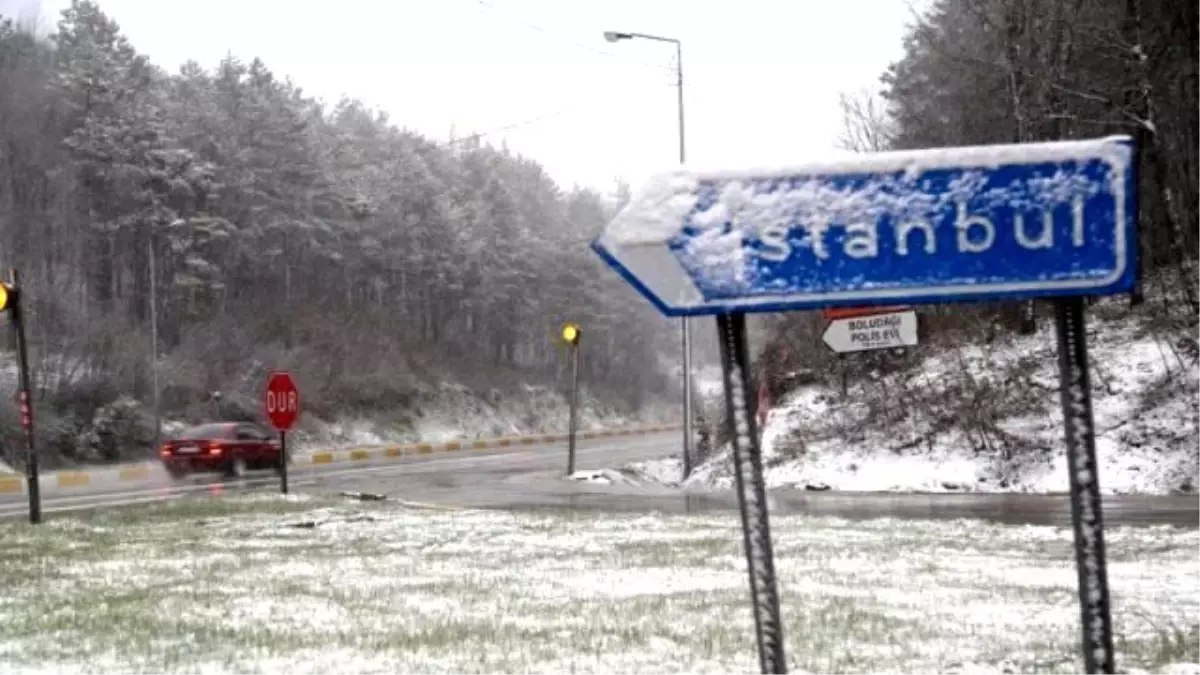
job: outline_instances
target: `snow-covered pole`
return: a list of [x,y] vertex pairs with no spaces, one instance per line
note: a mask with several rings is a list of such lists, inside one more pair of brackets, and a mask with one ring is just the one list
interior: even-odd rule
[[1056,299],[1056,326],[1070,493],[1078,576],[1078,586],[1082,620],[1082,644],[1085,673],[1115,673],[1110,594],[1108,586],[1101,500],[1095,445],[1095,431],[1092,405],[1083,298],[1078,297]]
[[787,673],[779,601],[760,444],[750,375],[745,313],[740,312],[719,314],[717,318],[724,379],[725,394],[739,504],[741,514],[758,648],[762,673]]

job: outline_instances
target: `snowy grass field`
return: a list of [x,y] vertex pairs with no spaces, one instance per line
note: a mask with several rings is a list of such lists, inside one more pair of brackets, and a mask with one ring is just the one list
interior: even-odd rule
[[[259,496],[227,500],[187,502],[54,519],[38,529],[20,523],[0,523],[0,672],[757,672],[737,515],[685,516],[420,510],[393,504]],[[1078,616],[1069,530],[1041,527],[1010,527],[974,522],[853,521],[788,516],[774,520],[789,662],[794,672],[1077,672]],[[1112,530],[1109,539],[1120,670],[1193,673],[1200,656],[1200,532],[1159,527]]]

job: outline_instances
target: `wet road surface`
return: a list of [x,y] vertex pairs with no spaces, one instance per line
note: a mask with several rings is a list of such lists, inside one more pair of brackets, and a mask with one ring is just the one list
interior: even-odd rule
[[[566,471],[567,450],[565,442],[531,447],[466,450],[367,461],[293,466],[289,473],[290,488],[296,492],[325,493],[352,490],[365,481],[375,486],[382,484],[390,496],[416,499],[416,494],[427,489],[449,489],[459,494],[481,490],[486,493],[491,482],[514,476],[547,476],[569,488],[574,482],[559,480]],[[43,512],[48,514],[74,510],[100,508],[195,497],[213,497],[249,491],[279,491],[279,479],[273,471],[256,471],[241,479],[228,479],[216,474],[193,475],[182,481],[173,480],[154,464],[147,480],[134,483],[100,483],[64,490],[43,492]],[[577,448],[577,468],[582,470],[629,463],[672,454],[680,444],[679,434],[660,434],[620,439],[580,439]],[[28,499],[24,494],[0,494],[0,518],[28,517]]]
[[[771,515],[809,514],[857,519],[880,518],[952,520],[969,519],[1017,525],[1042,525],[1071,526],[1070,501],[1065,495],[915,494],[805,492],[791,489],[769,490]],[[684,494],[656,495],[578,493],[553,496],[539,495],[536,499],[522,500],[518,498],[492,503],[482,500],[470,500],[470,506],[515,509],[550,509],[554,508],[682,513],[737,511],[737,496],[730,492],[688,492]],[[1200,514],[1195,496],[1166,497],[1110,496],[1105,498],[1104,513],[1106,526],[1170,525],[1194,529],[1200,528]]]
[[[684,513],[738,510],[737,494],[729,490],[681,489],[657,485],[602,485],[563,479],[563,471],[546,467],[545,458],[530,452],[509,461],[474,465],[465,469],[431,461],[401,472],[340,476],[318,484],[332,489],[383,494],[400,499],[469,508],[530,509],[582,509]],[[772,514],[815,514],[850,518],[977,519],[1013,524],[1070,525],[1070,504],[1067,495],[988,494],[976,493],[896,494],[809,491],[794,489],[770,490]],[[1196,496],[1108,496],[1104,503],[1105,523],[1111,525],[1173,525],[1200,529],[1200,503]],[[666,434],[620,442],[621,450],[580,453],[579,470],[612,468],[653,456],[671,455],[679,445],[678,434]]]
[[[682,513],[737,511],[737,496],[731,491],[689,489],[685,491],[655,484],[599,484],[565,479],[566,453],[565,443],[532,448],[468,451],[407,457],[371,464],[337,464],[293,470],[291,477],[293,491],[314,493],[363,492],[383,494],[390,498],[452,507],[515,509],[582,509]],[[850,518],[975,519],[1014,524],[1070,525],[1070,506],[1066,495],[982,494],[978,493],[900,494],[821,492],[788,489],[770,491],[772,514],[815,514]],[[208,498],[251,491],[278,491],[278,479],[270,473],[235,481],[212,477],[195,478],[188,484],[173,483],[164,474],[141,486],[108,485],[45,496],[45,513],[187,498]],[[1162,497],[1114,496],[1105,497],[1105,516],[1107,525],[1171,525],[1200,528],[1200,503],[1195,495]],[[609,468],[678,453],[679,433],[669,432],[632,438],[581,440],[577,454],[577,469],[582,471]],[[27,514],[24,495],[0,495],[0,517],[23,517]]]

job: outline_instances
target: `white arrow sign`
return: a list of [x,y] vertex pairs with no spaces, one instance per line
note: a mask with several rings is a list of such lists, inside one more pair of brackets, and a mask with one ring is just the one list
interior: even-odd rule
[[840,353],[911,346],[918,345],[918,326],[916,311],[905,311],[841,319],[830,322],[823,336],[823,341],[833,350]]

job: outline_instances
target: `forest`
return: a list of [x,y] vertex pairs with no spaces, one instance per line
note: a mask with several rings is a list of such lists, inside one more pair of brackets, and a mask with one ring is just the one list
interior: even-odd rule
[[[928,13],[915,19],[905,38],[905,56],[883,73],[881,100],[845,98],[843,104],[846,122],[845,146],[860,151],[1089,138],[1122,133],[1133,137],[1139,148],[1141,262],[1148,277],[1161,270],[1190,268],[1200,245],[1197,228],[1198,170],[1197,9],[1194,3],[1135,0],[936,0]],[[1197,307],[1194,276],[1173,279],[1194,313]],[[1134,304],[1144,300],[1145,288],[1135,293]]]
[[[1095,330],[1137,321],[1156,337],[1172,362],[1184,364],[1160,392],[1186,388],[1196,397],[1193,369],[1200,354],[1195,335],[1200,312],[1197,296],[1198,190],[1198,23],[1196,3],[1149,0],[934,0],[925,12],[914,12],[904,38],[904,54],[881,75],[878,91],[847,92],[841,101],[844,125],[840,145],[850,151],[865,152],[1129,135],[1138,143],[1140,265],[1142,280],[1131,296],[1105,308],[1106,324],[1096,323]],[[941,374],[920,390],[896,392],[881,384],[880,374],[922,367],[923,357],[939,351],[964,364],[964,349],[976,346],[997,350],[1017,337],[1054,330],[1052,301],[922,307],[920,311],[922,348],[895,353],[885,351],[847,355],[842,359],[820,344],[825,321],[815,312],[765,316],[759,327],[765,336],[759,371],[773,401],[795,386],[820,383],[845,393],[847,382],[865,384],[874,420],[893,425],[902,409],[939,429],[951,424],[971,427],[982,447],[1014,441],[997,424],[1008,415],[1045,413],[1034,409],[1027,357],[995,370],[994,377],[981,380],[964,369]]]
[[[255,417],[260,384],[270,368],[291,368],[304,389],[306,410],[324,418],[416,407],[445,384],[500,398],[531,384],[561,388],[566,363],[553,335],[564,319],[582,323],[587,347],[582,376],[594,393],[635,411],[650,399],[675,398],[678,325],[665,319],[598,261],[585,245],[629,196],[629,187],[615,182],[611,194],[557,185],[538,163],[472,136],[438,142],[408,130],[359,101],[321,102],[259,60],[231,55],[209,68],[192,62],[169,74],[141,55],[95,1],[75,0],[46,40],[8,19],[0,22],[0,266],[19,270],[25,292],[40,446],[67,459],[112,458],[149,447],[145,436],[101,443],[96,431],[121,426],[121,417],[144,417],[157,375],[163,416],[187,420],[211,415],[217,391],[219,415]],[[879,89],[845,95],[843,147],[857,152],[1131,134],[1139,146],[1141,286],[1124,301],[1127,316],[1150,322],[1178,354],[1196,354],[1198,217],[1197,10],[1195,3],[1136,0],[936,0],[912,14],[901,58],[881,74]],[[919,365],[920,350],[836,356],[820,344],[820,314],[807,312],[756,318],[757,376],[774,397],[805,381],[870,383],[879,372]],[[922,308],[922,343],[933,348],[995,342],[1048,329],[1051,302]],[[976,421],[985,434],[995,431],[992,386],[1020,387],[1020,377],[986,385],[960,373],[926,407]],[[0,452],[11,461],[21,448],[16,411],[6,397],[0,405]],[[711,340],[711,329],[697,325],[697,341]]]
[[[407,130],[355,99],[324,104],[261,62],[230,55],[212,68],[189,62],[172,74],[147,61],[95,1],[74,0],[47,40],[0,16],[0,265],[19,272],[26,310],[40,444],[46,453],[78,459],[145,453],[151,440],[117,418],[146,417],[157,369],[163,417],[186,420],[209,416],[216,391],[222,416],[254,418],[267,370],[290,368],[302,387],[307,414],[330,418],[413,406],[445,384],[502,397],[529,383],[560,389],[566,363],[553,337],[567,318],[583,325],[587,350],[582,376],[592,392],[633,410],[672,386],[659,355],[677,355],[677,330],[600,263],[586,245],[628,196],[628,187],[615,182],[612,195],[556,185],[538,163],[472,136],[439,143]],[[0,407],[4,458],[22,453],[17,416],[7,400]]]

